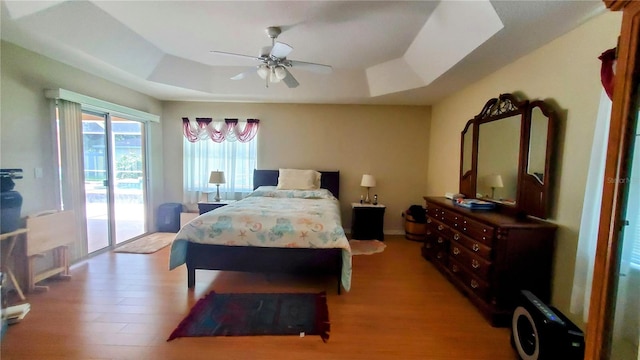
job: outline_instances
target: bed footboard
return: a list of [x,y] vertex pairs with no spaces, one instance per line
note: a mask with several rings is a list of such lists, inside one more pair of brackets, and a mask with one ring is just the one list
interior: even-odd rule
[[192,289],[195,285],[195,273],[196,269],[267,273],[281,273],[315,275],[335,275],[338,279],[338,295],[341,291],[342,249],[275,248],[214,245],[189,243],[187,251],[187,286]]

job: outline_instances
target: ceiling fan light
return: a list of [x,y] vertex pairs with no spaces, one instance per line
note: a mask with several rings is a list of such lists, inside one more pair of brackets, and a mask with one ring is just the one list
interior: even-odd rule
[[279,80],[280,80],[284,79],[287,75],[287,73],[284,67],[280,66],[279,66],[274,69],[275,77]]
[[257,73],[262,79],[266,79],[269,74],[269,68],[265,65],[260,65],[259,67],[258,65]]

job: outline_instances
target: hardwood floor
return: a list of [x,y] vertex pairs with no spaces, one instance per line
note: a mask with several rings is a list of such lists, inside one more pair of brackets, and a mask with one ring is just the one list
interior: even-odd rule
[[[420,244],[397,236],[386,236],[387,249],[381,254],[353,256],[352,290],[337,296],[334,279],[308,279],[282,275],[247,274],[230,272],[198,271],[195,290],[189,291],[186,286],[186,270],[184,266],[168,271],[169,246],[153,254],[104,253],[72,267],[71,281],[49,281],[49,292],[27,294],[27,300],[31,305],[31,311],[22,322],[9,327],[1,343],[0,354],[2,359],[321,359],[444,359],[513,360],[518,358],[509,342],[509,330],[505,328],[492,328],[471,303],[440,275],[434,267],[420,257]],[[327,291],[332,333],[328,342],[324,344],[319,336],[270,336],[181,338],[166,342],[168,336],[198,299],[213,289],[219,292],[302,292]]]

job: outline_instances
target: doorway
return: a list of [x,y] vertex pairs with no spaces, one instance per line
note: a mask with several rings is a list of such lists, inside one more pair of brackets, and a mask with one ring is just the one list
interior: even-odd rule
[[146,170],[145,161],[146,148],[145,143],[145,123],[105,113],[82,110],[83,161],[85,204],[87,232],[87,250],[89,254],[114,246],[131,239],[141,236],[147,232]]

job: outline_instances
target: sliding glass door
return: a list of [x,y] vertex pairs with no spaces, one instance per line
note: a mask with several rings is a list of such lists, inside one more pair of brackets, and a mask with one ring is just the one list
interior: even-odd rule
[[108,114],[84,110],[82,114],[83,132],[83,150],[84,178],[87,230],[88,254],[112,246],[144,234],[147,230],[146,217],[146,205],[145,136],[144,123]]
[[111,166],[113,170],[113,194],[115,236],[115,245],[141,235],[146,232],[145,181],[146,177],[144,168],[144,124],[118,117],[111,116],[113,159]]

